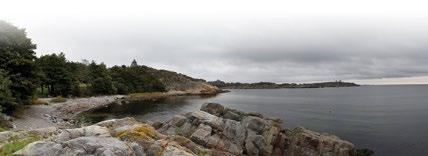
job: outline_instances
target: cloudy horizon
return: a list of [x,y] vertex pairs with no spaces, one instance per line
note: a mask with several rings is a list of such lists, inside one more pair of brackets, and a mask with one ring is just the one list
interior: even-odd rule
[[[230,2],[226,1],[208,2],[193,1],[173,2],[164,1],[158,2],[132,1],[122,2],[96,1],[92,2],[76,1],[66,3],[45,0],[22,6],[19,1],[5,2],[9,7],[0,10],[0,20],[4,20],[27,30],[28,35],[38,47],[36,51],[38,56],[45,54],[63,52],[69,60],[78,61],[85,59],[103,62],[110,66],[124,64],[128,65],[134,58],[141,64],[157,68],[171,70],[191,76],[208,80],[221,80],[229,82],[254,82],[267,81],[281,83],[298,83],[342,80],[365,84],[428,84],[428,12],[424,7],[424,2],[410,3],[406,1],[358,1],[346,3],[336,0],[321,2],[305,0],[301,2],[280,2],[242,1]],[[22,13],[17,8],[27,10]]]

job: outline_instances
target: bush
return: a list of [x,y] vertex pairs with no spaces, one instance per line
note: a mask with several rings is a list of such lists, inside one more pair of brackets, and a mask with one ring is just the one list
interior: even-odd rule
[[0,112],[6,112],[14,109],[16,106],[17,105],[14,98],[13,99],[12,94],[10,88],[11,82],[4,72],[0,70]]
[[58,96],[50,100],[50,102],[55,103],[60,103],[68,101],[63,97],[61,96]]
[[15,139],[9,140],[9,142],[4,144],[0,149],[0,155],[12,155],[17,151],[23,148],[27,145],[33,142],[38,141],[42,139],[42,137],[37,135],[30,135],[26,138],[22,139]]
[[48,103],[45,101],[41,100],[37,98],[34,98],[32,101],[32,105],[45,105]]
[[115,87],[117,88],[117,92],[120,94],[138,93],[143,92],[161,92],[165,91],[165,87],[159,80],[155,78],[149,73],[147,68],[146,67],[137,65],[135,61],[134,61],[130,67],[124,66],[115,66],[111,68],[110,69],[111,74],[114,82]]

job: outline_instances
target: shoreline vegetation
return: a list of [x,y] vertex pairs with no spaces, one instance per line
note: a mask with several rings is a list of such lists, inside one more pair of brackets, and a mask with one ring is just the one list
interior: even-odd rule
[[[92,61],[75,62],[67,60],[63,53],[45,55],[38,57],[35,54],[36,45],[27,36],[25,30],[0,20],[0,126],[0,130],[6,130],[0,133],[0,155],[83,155],[87,154],[98,155],[180,155],[184,156],[195,155],[282,155],[286,153],[293,155],[312,155],[363,156],[372,154],[370,150],[357,150],[354,145],[335,136],[313,132],[305,129],[287,130],[279,126],[280,120],[267,118],[257,113],[246,113],[228,108],[218,104],[207,104],[199,111],[182,115],[178,115],[166,123],[146,123],[130,118],[105,121],[91,126],[81,127],[75,120],[79,114],[114,103],[123,102],[130,100],[148,100],[171,96],[192,95],[215,95],[226,91],[220,88],[256,88],[283,87],[287,85],[270,83],[246,84],[237,83],[211,84],[202,79],[196,79],[173,71],[161,70],[138,64],[135,60],[129,65],[108,67],[103,63]],[[334,82],[317,84],[288,85],[297,88],[355,86],[349,83]],[[6,123],[13,122],[12,127]],[[9,117],[13,113],[16,117]]]
[[36,98],[57,97],[57,101],[64,97],[85,97],[120,94],[125,95],[137,93],[174,92],[177,94],[212,94],[222,91],[218,88],[207,83],[202,79],[196,79],[180,73],[166,70],[156,69],[143,65],[138,64],[135,59],[128,65],[116,65],[108,68],[104,63],[98,63],[94,61],[83,60],[80,62],[71,61],[67,59],[64,53],[54,53],[37,57],[35,53],[36,46],[26,34],[25,29],[21,29],[6,22],[0,20],[0,113],[12,114],[18,108],[26,105],[39,104]]
[[217,81],[213,81],[207,82],[210,84],[219,88],[224,89],[271,89],[292,88],[318,88],[339,87],[356,87],[361,85],[349,82],[336,81],[330,82],[310,83],[296,84],[298,83],[281,83],[281,84],[269,82],[248,83],[230,82],[226,82],[219,80],[215,80]]

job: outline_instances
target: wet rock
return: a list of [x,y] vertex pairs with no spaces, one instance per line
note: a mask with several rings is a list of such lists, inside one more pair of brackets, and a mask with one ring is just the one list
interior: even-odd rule
[[256,117],[263,118],[263,115],[259,113],[254,112],[250,112],[246,114],[249,116],[253,116]]
[[244,119],[242,123],[243,124],[245,128],[255,131],[258,134],[262,134],[265,128],[268,124],[267,125],[266,121],[261,118],[253,116],[249,116],[245,118]]
[[355,146],[351,143],[347,141],[341,139],[336,136],[327,134],[323,134],[315,132],[300,127],[292,130],[289,137],[290,143],[289,147],[287,150],[286,154],[291,156],[295,155],[304,156],[320,155],[327,156],[350,156],[353,152],[355,150]]
[[374,151],[369,149],[359,149],[355,150],[354,154],[351,155],[360,156],[369,156],[374,155]]
[[227,111],[224,115],[223,117],[226,119],[232,119],[230,120],[240,121],[242,120],[242,116],[241,116],[238,114],[232,111]]

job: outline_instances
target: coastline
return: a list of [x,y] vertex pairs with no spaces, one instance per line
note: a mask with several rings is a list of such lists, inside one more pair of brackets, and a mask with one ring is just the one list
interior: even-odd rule
[[176,115],[166,122],[158,123],[149,123],[131,118],[114,119],[104,121],[88,126],[69,128],[50,127],[31,130],[10,131],[0,132],[0,147],[25,140],[31,140],[20,149],[11,153],[15,155],[54,155],[61,153],[68,155],[107,153],[120,156],[133,155],[146,155],[150,156],[161,155],[194,156],[199,155],[222,155],[226,156],[249,155],[271,155],[275,156],[288,155],[302,155],[306,156],[315,155],[360,156],[369,156],[374,153],[369,149],[360,149],[352,143],[330,134],[316,132],[300,127],[292,129],[286,129],[281,126],[282,121],[278,119],[267,117],[262,114],[242,111],[229,108],[217,103],[205,103],[200,110]]
[[167,97],[174,96],[206,95],[216,95],[225,92],[224,90],[216,90],[211,92],[191,91],[171,91],[167,92],[145,93],[136,93],[128,95],[116,95],[98,96],[79,98],[67,98],[68,101],[56,103],[50,102],[51,98],[41,98],[40,100],[47,104],[41,105],[30,105],[23,108],[16,116],[18,117],[12,117],[10,122],[13,127],[11,130],[29,130],[48,127],[69,128],[78,126],[75,120],[77,116],[82,113],[101,108],[115,103],[119,103],[136,100],[154,100]]

